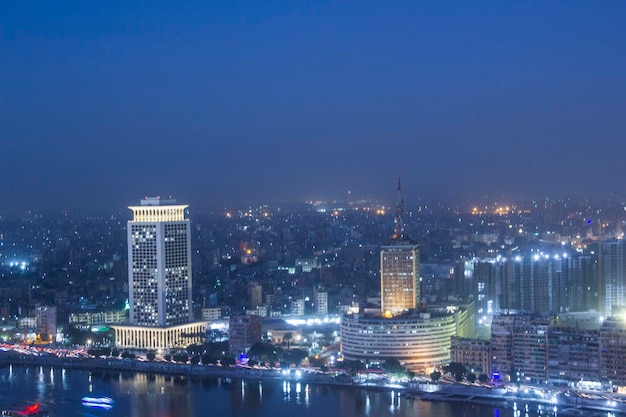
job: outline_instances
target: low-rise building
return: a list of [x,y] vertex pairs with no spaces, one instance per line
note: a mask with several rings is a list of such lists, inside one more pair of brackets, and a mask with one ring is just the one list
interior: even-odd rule
[[127,310],[112,310],[112,311],[90,312],[92,311],[76,313],[71,313],[69,316],[69,323],[74,325],[78,324],[85,325],[112,324],[120,324],[126,322],[128,319],[128,314]]
[[588,330],[566,327],[551,327],[548,331],[548,383],[555,385],[563,385],[574,386],[583,381],[600,381],[600,343],[599,330]]
[[238,315],[230,317],[229,326],[229,352],[235,354],[239,354],[247,352],[253,344],[261,341],[262,333],[262,326],[261,328],[262,319],[260,316],[252,315]]
[[477,374],[484,374],[489,375],[492,367],[492,358],[490,341],[478,339],[462,338],[455,336],[451,338],[450,357],[450,362],[462,363],[468,371]]

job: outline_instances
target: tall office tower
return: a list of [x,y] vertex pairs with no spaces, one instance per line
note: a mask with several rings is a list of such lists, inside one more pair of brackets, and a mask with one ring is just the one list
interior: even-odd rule
[[626,272],[623,240],[609,240],[602,243],[602,269],[603,281],[605,288],[605,313],[607,317],[613,316],[621,310],[625,306],[624,289],[626,282],[624,274]]
[[189,323],[192,318],[192,288],[190,234],[190,221],[184,217],[187,205],[177,205],[174,199],[162,199],[157,197],[142,199],[140,205],[128,207],[133,211],[134,218],[128,222],[128,252],[130,319],[130,325],[160,327],[173,326]]
[[403,220],[403,201],[401,193],[400,177],[398,177],[398,186],[397,209],[394,221],[394,233],[390,242],[386,245],[381,247],[380,259],[381,275],[381,312],[386,317],[392,317],[410,309],[414,309],[418,306],[420,299],[419,247],[409,239],[405,232],[405,228]]

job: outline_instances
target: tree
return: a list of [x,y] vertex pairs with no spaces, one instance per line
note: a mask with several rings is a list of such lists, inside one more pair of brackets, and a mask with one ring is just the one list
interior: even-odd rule
[[87,350],[87,354],[90,356],[99,357],[101,354],[101,350],[96,348],[92,348]]
[[270,343],[257,342],[249,349],[248,353],[248,357],[257,359],[263,362],[268,361],[274,363],[278,360],[278,355],[282,353],[282,349],[279,348]]
[[489,376],[483,373],[484,374],[480,374],[478,378],[479,382],[485,384],[489,382]]
[[176,362],[181,363],[186,363],[188,360],[189,359],[187,355],[185,354],[177,354],[173,356],[173,360]]
[[452,362],[444,368],[445,372],[453,375],[456,381],[458,382],[462,381],[464,377],[467,373],[465,366],[461,363],[456,362]]
[[293,336],[292,332],[287,332],[283,337],[283,342],[287,344],[287,348],[289,349],[290,347],[290,343],[292,339],[293,341]]
[[135,358],[135,354],[125,351],[121,354],[121,358],[124,359],[133,359]]
[[435,371],[430,374],[430,376],[432,381],[436,383],[438,382],[438,381],[441,377],[442,376],[441,372],[437,371]]
[[189,355],[201,355],[207,352],[207,346],[205,345],[192,344],[192,345],[187,346],[186,350]]
[[396,358],[388,358],[382,365],[383,370],[388,374],[399,373],[405,372],[405,369]]
[[467,380],[468,382],[473,383],[475,382],[477,378],[475,374],[472,372],[470,372],[467,376]]
[[290,364],[293,363],[298,367],[304,359],[308,357],[308,352],[302,349],[291,349],[283,353],[283,359]]
[[356,360],[352,360],[354,361],[344,361],[344,367],[348,368],[349,369],[354,373],[355,373],[366,368],[362,361]]
[[191,364],[196,365],[200,362],[200,357],[199,355],[195,355],[191,357],[190,362]]
[[221,358],[220,363],[224,366],[234,366],[236,363],[235,359],[229,356],[225,356]]

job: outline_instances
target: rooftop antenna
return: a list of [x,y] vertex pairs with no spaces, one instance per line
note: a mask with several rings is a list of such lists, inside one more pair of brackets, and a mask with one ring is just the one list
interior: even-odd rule
[[392,240],[406,240],[404,224],[403,219],[403,209],[404,201],[402,197],[401,188],[401,176],[398,175],[397,197],[396,210],[396,214],[394,220],[394,232]]

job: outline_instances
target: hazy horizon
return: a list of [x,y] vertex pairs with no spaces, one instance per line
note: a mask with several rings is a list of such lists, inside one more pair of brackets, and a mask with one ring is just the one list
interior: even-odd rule
[[0,3],[0,176],[1,212],[19,212],[29,209],[127,207],[146,195],[171,195],[194,206],[217,206],[321,199],[372,198],[393,204],[396,174],[402,175],[407,198],[448,199],[460,195],[526,197],[545,195],[598,197],[625,191],[626,173],[622,167],[626,141],[626,2],[511,3],[451,2],[268,3],[256,2],[199,3],[137,2],[110,3],[58,2]]

